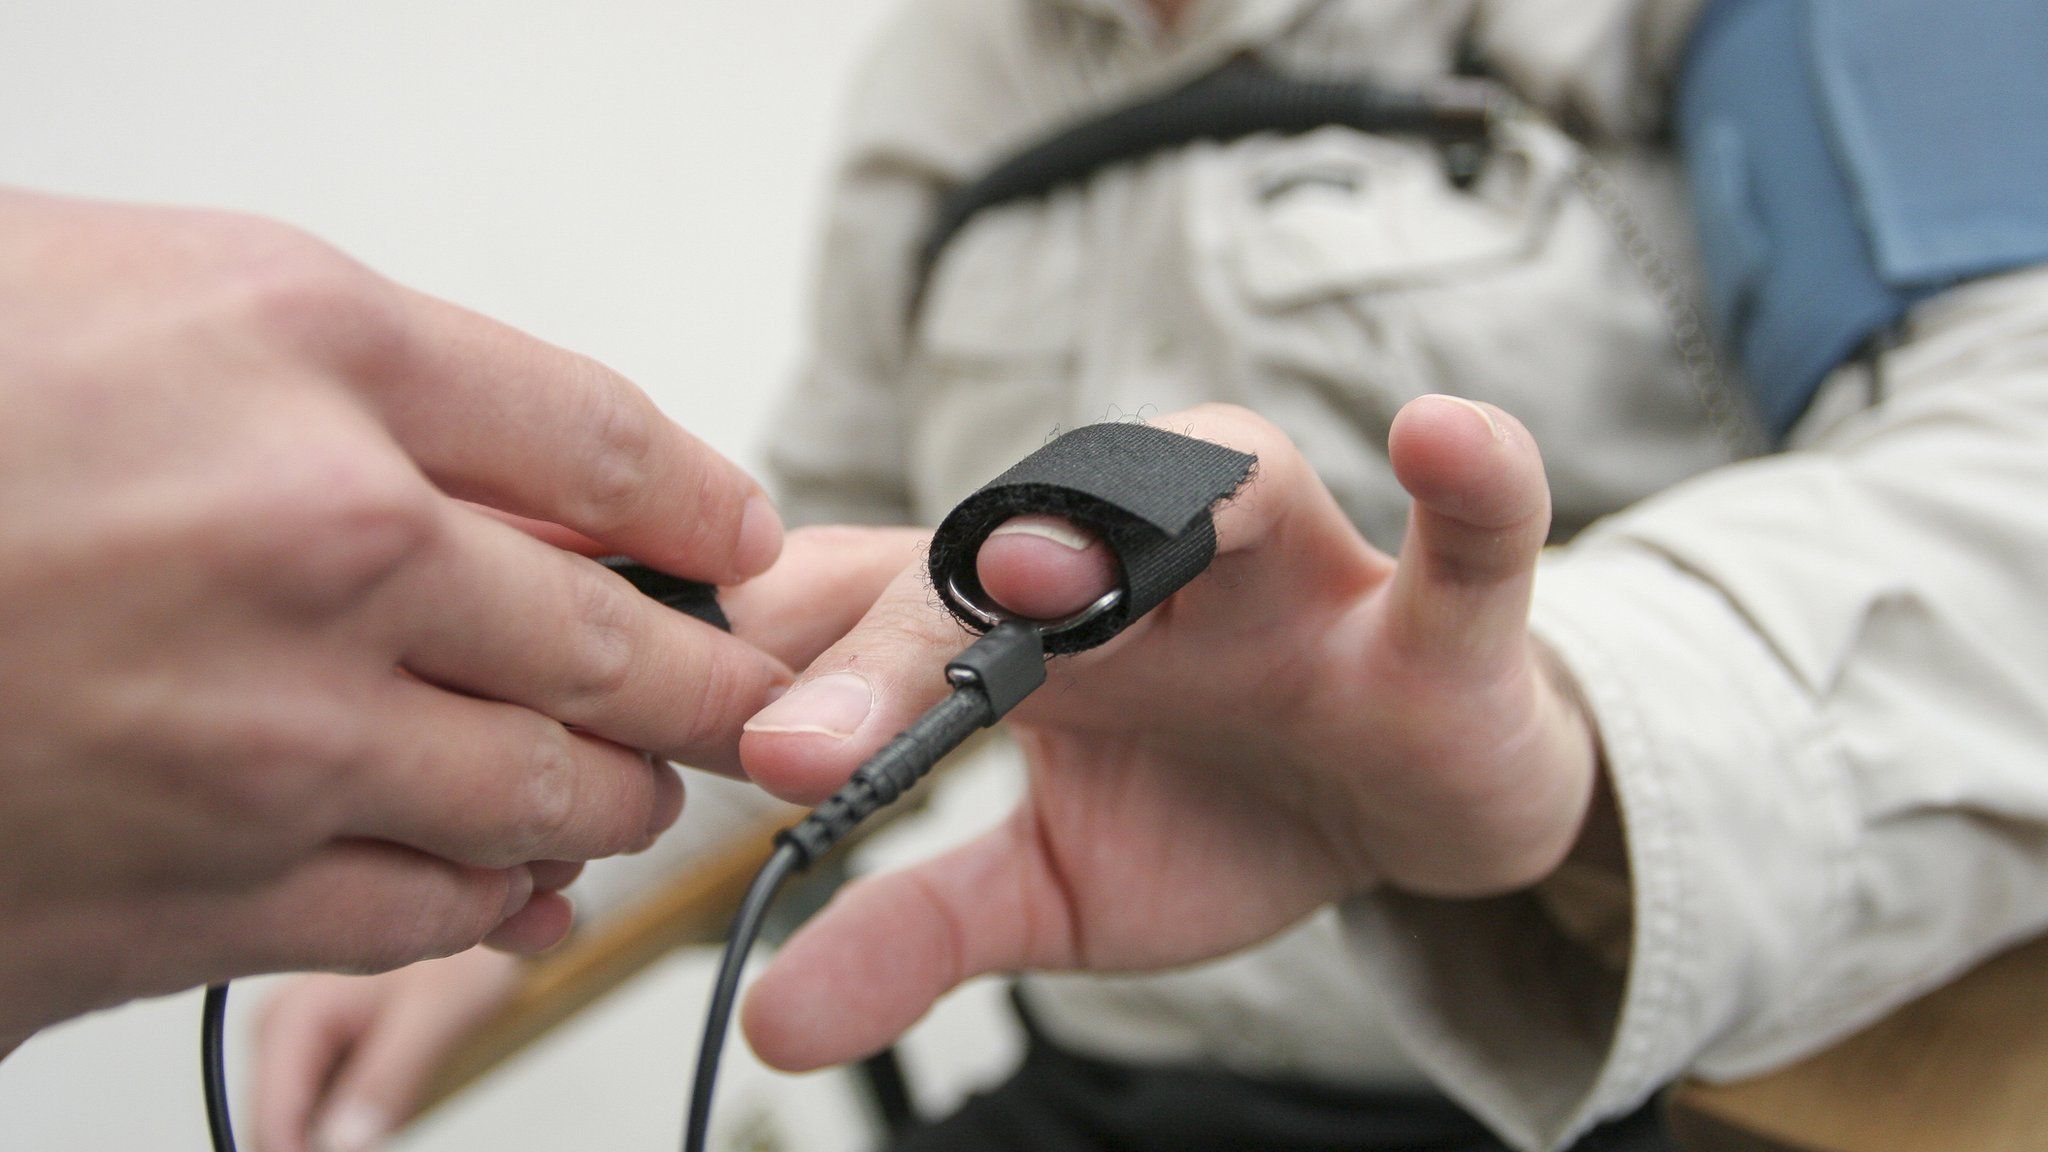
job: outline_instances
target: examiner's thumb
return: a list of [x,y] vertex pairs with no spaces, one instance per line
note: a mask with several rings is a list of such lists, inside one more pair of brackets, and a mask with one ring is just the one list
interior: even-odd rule
[[396,1123],[389,1111],[361,1099],[336,1099],[321,1115],[310,1140],[310,1152],[376,1152],[383,1148],[396,1127]]
[[365,1032],[340,1070],[313,1127],[309,1152],[380,1152],[417,1110],[428,1079],[455,1041],[474,1023],[487,1005],[470,1003],[467,997],[449,996],[433,1001],[408,996],[385,1004],[374,1026]]

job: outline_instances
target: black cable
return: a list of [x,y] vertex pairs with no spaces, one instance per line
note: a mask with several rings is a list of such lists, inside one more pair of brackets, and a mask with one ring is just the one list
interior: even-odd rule
[[798,824],[778,836],[778,848],[756,876],[736,916],[720,963],[700,1048],[683,1145],[684,1152],[704,1152],[718,1066],[745,961],[760,932],[765,913],[782,884],[827,853],[864,818],[893,801],[921,779],[945,756],[979,729],[993,724],[1045,681],[1044,641],[1038,626],[1012,620],[996,626],[947,665],[946,676],[955,689],[859,767],[847,784]]
[[[723,1048],[747,958],[761,932],[768,910],[784,884],[828,852],[868,815],[890,803],[928,774],[937,762],[981,728],[989,726],[1045,681],[1044,646],[1037,626],[1012,621],[992,629],[947,666],[946,674],[955,689],[864,763],[846,785],[794,827],[778,835],[778,846],[753,880],[735,916],[720,963],[700,1046],[683,1144],[684,1152],[703,1152],[708,1135],[710,1111]],[[227,1098],[223,1041],[227,984],[208,987],[202,1018],[202,1070],[209,1125],[215,1152],[236,1152]]]
[[858,1067],[876,1111],[888,1137],[893,1140],[906,1134],[920,1119],[902,1063],[894,1048],[886,1048],[860,1061]]
[[[752,883],[734,920],[720,964],[703,1034],[683,1141],[684,1152],[704,1152],[717,1073],[746,958],[757,940],[770,906],[786,881],[825,855],[867,816],[897,799],[977,730],[994,724],[1045,682],[1048,651],[1073,651],[1104,642],[1207,567],[1216,545],[1208,508],[1245,482],[1254,458],[1138,425],[1102,425],[1093,440],[1076,433],[1060,438],[977,494],[1003,497],[1040,457],[1057,456],[1086,440],[1084,469],[1066,460],[1053,482],[1030,471],[1028,487],[1123,509],[1149,527],[1142,540],[1109,535],[1129,581],[1135,556],[1145,595],[1135,600],[1128,582],[1062,621],[1034,622],[1005,618],[960,587],[958,572],[941,582],[949,606],[969,628],[987,631],[945,667],[953,691],[866,761],[837,793],[776,839],[779,844]],[[202,1018],[202,1077],[214,1152],[236,1152],[226,1085],[224,1041],[227,983],[207,988]],[[1157,492],[1159,476],[1136,492],[1114,468],[1120,456],[1096,442],[1103,437],[1148,437],[1142,455],[1149,470],[1163,459],[1177,461],[1171,492]],[[716,610],[715,597],[681,597],[680,610],[705,599]],[[669,589],[635,585],[666,603]],[[1071,514],[1080,505],[1066,498],[1058,507]],[[1114,496],[1090,492],[1090,484],[1114,489]],[[1204,455],[1190,459],[1188,445]]]
[[237,1147],[234,1135],[226,1082],[224,1043],[226,1008],[229,984],[222,982],[207,987],[202,1010],[201,1063],[203,1088],[209,1131],[215,1152],[236,1152]]
[[1369,134],[1421,136],[1447,145],[1480,146],[1490,137],[1493,90],[1483,82],[1467,79],[1445,82],[1423,91],[1391,91],[1348,79],[1295,77],[1283,74],[1256,57],[1240,56],[1176,89],[1146,96],[1054,130],[943,197],[920,249],[912,286],[910,315],[916,316],[933,271],[948,244],[980,213],[1087,180],[1103,168],[1202,141],[1232,142],[1262,132],[1294,136],[1336,124]]
[[756,875],[737,913],[720,962],[699,1051],[684,1142],[685,1149],[702,1150],[707,1139],[710,1107],[725,1038],[746,959],[758,937],[770,905],[784,883],[808,864],[801,849],[792,843],[783,841]]

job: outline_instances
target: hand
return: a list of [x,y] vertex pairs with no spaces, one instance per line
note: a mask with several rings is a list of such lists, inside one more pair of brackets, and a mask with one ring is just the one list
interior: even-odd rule
[[481,948],[372,977],[318,975],[294,979],[277,990],[266,1003],[258,1028],[252,1114],[256,1146],[266,1152],[366,1152],[381,1145],[418,1111],[427,1079],[455,1044],[511,996],[518,984],[519,960],[495,951]]
[[[1220,552],[1211,570],[1103,649],[1052,662],[1050,682],[1011,716],[1030,768],[1028,798],[999,830],[929,864],[855,884],[790,942],[756,986],[743,1013],[749,1039],[768,1062],[795,1070],[845,1061],[886,1045],[947,989],[982,972],[1028,969],[1150,970],[1214,957],[1274,935],[1326,903],[1385,884],[1445,897],[1516,890],[1548,874],[1579,838],[1595,788],[1596,745],[1586,719],[1534,649],[1525,628],[1535,559],[1546,535],[1550,504],[1538,454],[1526,431],[1501,411],[1435,396],[1411,403],[1391,429],[1390,457],[1415,506],[1399,565],[1364,543],[1294,448],[1272,426],[1238,409],[1204,408],[1160,423],[1259,456],[1255,480],[1216,513]],[[912,570],[903,574],[857,629],[807,670],[799,686],[750,722],[741,750],[748,772],[776,794],[815,803],[947,689],[938,669],[967,641]],[[1106,550],[1062,523],[1031,520],[993,536],[978,559],[983,587],[1012,610],[1044,619],[1084,606],[1113,582]]]
[[[258,1147],[268,1152],[362,1152],[381,1144],[416,1114],[429,1078],[456,1042],[514,992],[518,970],[517,961],[491,950],[477,949],[376,977],[317,976],[293,980],[272,994],[257,1032],[253,1117]],[[737,633],[789,664],[806,664],[850,629],[883,585],[921,552],[924,533],[910,529],[825,527],[791,532],[776,564],[767,573],[723,593],[722,604]],[[538,524],[530,527],[567,547],[582,548],[585,542]]]
[[377,970],[493,941],[539,948],[566,930],[562,864],[642,846],[679,812],[681,781],[634,750],[730,768],[740,723],[790,677],[786,667],[752,647],[645,600],[598,565],[533,539],[476,507],[545,520],[684,576],[731,583],[766,569],[779,549],[781,525],[754,482],[664,418],[636,388],[598,365],[389,282],[286,227],[225,214],[116,207],[0,190],[0,637],[0,1039],[103,1004],[265,969]]

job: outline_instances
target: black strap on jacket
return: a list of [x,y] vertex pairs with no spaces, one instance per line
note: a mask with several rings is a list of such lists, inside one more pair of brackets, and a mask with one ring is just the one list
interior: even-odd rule
[[946,194],[920,250],[911,299],[915,316],[932,272],[948,244],[978,213],[1085,181],[1105,168],[1200,141],[1230,142],[1261,133],[1296,135],[1332,125],[1378,134],[1422,136],[1446,145],[1473,148],[1487,142],[1496,89],[1484,82],[1453,78],[1419,92],[1394,92],[1352,81],[1295,78],[1280,74],[1255,57],[1242,56],[1178,88],[1131,102],[1066,126],[1010,155],[984,174]]

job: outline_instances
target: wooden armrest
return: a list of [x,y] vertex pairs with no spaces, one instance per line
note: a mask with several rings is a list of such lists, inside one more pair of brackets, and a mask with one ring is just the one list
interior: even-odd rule
[[[422,1116],[676,948],[686,945],[721,941],[753,877],[773,850],[775,834],[803,816],[802,810],[787,810],[728,833],[723,847],[688,865],[669,883],[606,923],[576,936],[529,967],[512,997],[459,1043],[433,1074],[423,1097]],[[921,810],[930,793],[925,786],[873,816],[841,843],[842,853],[898,820]],[[993,736],[986,730],[970,738],[948,762],[962,763],[988,750]],[[945,775],[948,766],[942,763],[932,776]]]
[[430,1080],[421,1111],[423,1115],[679,946],[721,940],[753,876],[773,850],[773,836],[791,821],[778,817],[732,833],[728,845],[691,865],[673,881],[602,926],[576,936],[530,966],[512,997],[457,1045]]
[[1822,1053],[1773,1074],[1719,1087],[1691,1081],[1674,1089],[1668,1101],[1672,1130],[1688,1152],[2033,1152],[2048,1150],[2048,936],[2012,949]]

